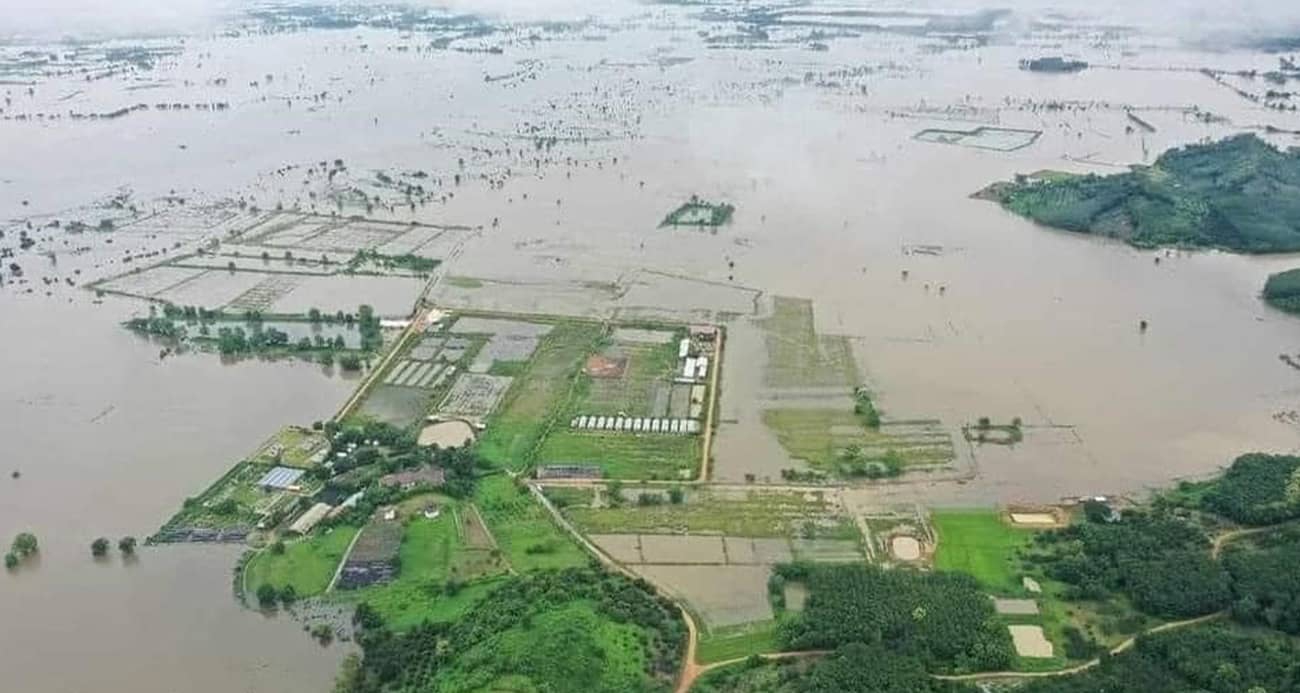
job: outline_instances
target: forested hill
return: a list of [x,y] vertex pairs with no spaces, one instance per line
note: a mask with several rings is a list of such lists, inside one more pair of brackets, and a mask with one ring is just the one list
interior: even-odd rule
[[1208,144],[1193,145],[1164,152],[1153,165],[1110,176],[1057,174],[1019,177],[1013,182],[994,184],[980,195],[999,201],[1007,209],[1045,225],[1072,231],[1121,238],[1138,247],[1174,246],[1216,248],[1249,253],[1290,252],[1300,250],[1300,150],[1281,151],[1250,133]]

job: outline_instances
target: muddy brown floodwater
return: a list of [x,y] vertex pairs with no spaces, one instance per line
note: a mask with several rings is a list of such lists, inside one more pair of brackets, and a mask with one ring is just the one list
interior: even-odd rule
[[320,647],[288,616],[266,617],[241,609],[232,597],[231,572],[240,549],[232,546],[140,547],[136,561],[92,561],[88,545],[97,537],[148,536],[190,495],[194,494],[287,421],[309,421],[330,416],[354,383],[323,374],[318,365],[250,362],[225,367],[215,358],[188,356],[158,360],[159,348],[116,326],[127,307],[111,302],[92,306],[88,292],[74,304],[9,296],[3,306],[8,343],[0,353],[4,384],[0,407],[0,437],[6,448],[0,480],[0,531],[6,544],[17,531],[32,531],[41,542],[38,559],[3,577],[0,604],[6,626],[0,630],[0,661],[5,662],[6,689],[17,691],[319,691],[326,690],[346,646]]
[[[812,300],[817,333],[846,336],[858,371],[888,419],[935,419],[955,440],[960,470],[846,491],[849,503],[981,504],[1055,500],[1064,495],[1139,492],[1179,477],[1208,475],[1244,451],[1300,448],[1300,374],[1277,357],[1300,352],[1300,320],[1266,308],[1257,296],[1267,274],[1300,264],[1300,258],[1135,250],[1119,243],[1043,229],[969,195],[992,182],[1043,169],[1107,173],[1150,161],[1167,148],[1248,131],[1291,146],[1300,117],[1233,92],[1264,93],[1265,83],[1231,73],[1277,69],[1277,56],[1241,48],[1194,51],[1173,36],[1126,25],[1122,4],[1075,20],[1022,2],[998,28],[926,34],[923,19],[892,17],[899,29],[861,28],[864,18],[807,7],[736,30],[748,2],[720,11],[612,1],[592,23],[490,23],[493,31],[440,43],[420,32],[367,28],[260,33],[257,29],[145,41],[168,48],[151,70],[31,68],[34,54],[74,51],[62,44],[0,43],[0,251],[0,324],[0,542],[28,529],[41,539],[40,561],[0,577],[0,663],[7,688],[24,691],[326,691],[346,644],[320,648],[289,617],[267,618],[234,603],[230,580],[238,549],[223,546],[142,548],[138,562],[90,560],[94,537],[144,536],[278,427],[329,417],[356,382],[300,362],[222,364],[212,354],[159,358],[160,347],[121,330],[119,320],[145,314],[144,302],[96,297],[82,285],[207,247],[233,254],[124,277],[115,285],[213,306],[257,299],[279,307],[351,311],[365,299],[393,318],[407,312],[424,285],[419,277],[264,277],[258,271],[305,270],[280,252],[342,264],[375,239],[440,260],[430,297],[439,307],[727,323],[714,473],[719,480],[772,479],[798,466],[763,423],[763,410],[782,403],[847,406],[850,389],[778,392],[766,384],[763,318],[778,295]],[[1040,132],[1026,147],[1006,151],[915,139],[922,130],[971,130],[983,126]],[[733,221],[715,232],[658,225],[691,194],[735,205]],[[1024,420],[1025,441],[1013,447],[966,445],[960,427],[981,417]],[[279,207],[304,214],[267,248],[239,235]],[[1075,75],[1020,71],[1018,60],[1058,52],[1094,65]],[[397,222],[377,231],[360,227],[322,243],[313,235],[331,213]],[[105,216],[119,220],[113,231],[68,231],[72,219],[96,228]],[[411,221],[433,226],[404,234]]]

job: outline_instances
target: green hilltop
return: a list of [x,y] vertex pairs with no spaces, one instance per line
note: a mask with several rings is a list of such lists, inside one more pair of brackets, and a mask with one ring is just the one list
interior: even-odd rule
[[1019,176],[1012,182],[994,184],[978,195],[998,202],[1009,210],[1043,224],[1067,230],[1118,238],[1138,247],[1172,246],[1221,249],[1249,253],[1291,252],[1300,250],[1300,150],[1281,151],[1254,135],[1245,134],[1206,144],[1197,144],[1164,152],[1152,166],[1135,166],[1128,172],[1106,176],[1047,174]]

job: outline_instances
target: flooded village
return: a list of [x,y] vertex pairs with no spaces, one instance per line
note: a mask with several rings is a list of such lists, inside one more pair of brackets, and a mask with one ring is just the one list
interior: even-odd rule
[[[494,657],[541,633],[596,633],[604,678],[568,690],[778,691],[774,662],[737,675],[731,667],[751,655],[825,653],[844,645],[800,631],[826,603],[823,571],[862,565],[890,577],[967,572],[986,596],[998,657],[926,670],[933,680],[1078,667],[1160,625],[1209,615],[1076,604],[1067,579],[1015,551],[1093,517],[1115,518],[1176,487],[1187,504],[1243,453],[1294,454],[1300,446],[1300,326],[1283,273],[1299,265],[1289,234],[1189,243],[1144,224],[1154,193],[1122,222],[1090,195],[1105,177],[1145,191],[1178,172],[1167,152],[1246,138],[1280,191],[1295,191],[1287,148],[1300,145],[1300,42],[1255,31],[1199,35],[1116,8],[856,3],[615,2],[583,7],[238,4],[207,12],[201,29],[63,37],[16,31],[0,43],[0,308],[4,321],[0,542],[29,532],[40,548],[15,545],[0,584],[0,657],[13,690],[483,691],[517,673]],[[555,579],[602,605],[610,580],[581,583],[593,566],[647,587],[635,619],[566,603],[480,642],[467,635],[506,594],[556,594]],[[437,665],[396,675],[376,664],[380,629],[396,643],[428,635]],[[1181,198],[1152,216],[1245,214],[1226,202],[1210,213]],[[1268,219],[1299,234],[1291,207]]]

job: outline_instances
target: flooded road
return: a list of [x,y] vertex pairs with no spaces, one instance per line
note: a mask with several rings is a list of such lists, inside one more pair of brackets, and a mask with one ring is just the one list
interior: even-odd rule
[[[492,23],[492,31],[442,43],[450,29],[249,30],[157,40],[168,52],[150,68],[103,75],[33,73],[8,51],[0,139],[0,215],[5,233],[0,308],[7,343],[0,353],[0,541],[29,529],[42,540],[40,563],[0,577],[0,611],[14,627],[0,633],[0,659],[18,691],[326,691],[345,646],[319,647],[289,618],[267,619],[234,603],[229,583],[237,549],[214,547],[143,548],[136,564],[90,560],[94,537],[144,536],[277,428],[330,417],[356,384],[312,363],[248,361],[227,367],[209,353],[159,359],[159,347],[120,329],[120,320],[145,313],[145,303],[109,297],[99,306],[85,283],[111,277],[157,299],[235,306],[266,286],[259,272],[293,274],[291,258],[246,255],[227,273],[226,258],[130,273],[203,248],[235,247],[276,208],[302,213],[304,227],[330,225],[333,215],[437,225],[419,239],[384,230],[390,246],[441,261],[431,299],[440,306],[588,316],[725,322],[729,327],[714,470],[718,480],[773,479],[796,467],[762,419],[779,396],[764,384],[765,338],[758,324],[778,295],[811,300],[818,334],[847,337],[859,374],[889,419],[936,419],[954,437],[963,466],[954,476],[911,477],[847,492],[852,503],[994,504],[1100,493],[1129,493],[1212,472],[1245,451],[1295,452],[1300,446],[1300,374],[1277,357],[1300,352],[1300,320],[1265,307],[1257,297],[1267,274],[1300,264],[1300,258],[1135,250],[1120,243],[1039,228],[971,195],[992,182],[1043,169],[1111,173],[1180,145],[1252,130],[1281,145],[1298,144],[1296,112],[1263,107],[1198,70],[1246,91],[1266,87],[1233,71],[1275,69],[1277,56],[1239,48],[1202,53],[1167,37],[1093,23],[1027,32],[1018,21],[994,32],[925,34],[842,27],[826,16],[752,20],[762,34],[688,8],[615,3],[618,10],[588,23]],[[365,299],[393,318],[405,315],[425,283],[421,277],[347,276],[286,279],[262,298],[286,310],[352,310]],[[1031,145],[1006,151],[915,139],[922,130],[971,130],[983,126],[1036,132]],[[733,221],[715,232],[659,226],[666,214],[694,194],[735,205]],[[965,445],[960,426],[984,417],[1024,420],[1026,440],[1013,448]],[[1019,59],[1063,52],[1094,64],[1081,74],[1051,75],[1018,70]],[[340,264],[366,245],[364,228],[310,254]],[[69,231],[72,219],[95,227],[107,216],[119,220],[114,231]],[[73,117],[141,104],[148,107],[113,117]],[[1154,130],[1134,129],[1130,109]]]

